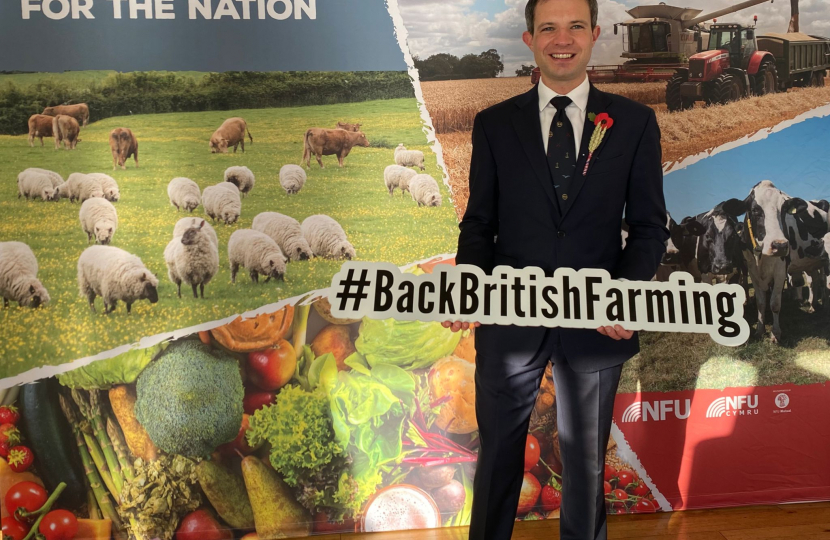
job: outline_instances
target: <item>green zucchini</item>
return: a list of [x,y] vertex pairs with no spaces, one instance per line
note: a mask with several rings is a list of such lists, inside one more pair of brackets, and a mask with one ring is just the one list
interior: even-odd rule
[[58,503],[61,507],[76,510],[82,508],[87,502],[87,495],[85,486],[83,469],[70,426],[61,409],[58,398],[60,386],[55,378],[50,378],[21,386],[19,397],[20,418],[19,427],[24,437],[24,444],[30,447],[35,457],[34,466],[46,489],[51,493],[61,481],[68,485],[61,495]]

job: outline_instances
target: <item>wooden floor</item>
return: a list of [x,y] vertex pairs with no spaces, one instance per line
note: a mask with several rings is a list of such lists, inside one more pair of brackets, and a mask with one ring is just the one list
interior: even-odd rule
[[[787,504],[768,506],[759,506],[635,515],[608,515],[608,539],[693,540],[830,540],[830,502]],[[450,528],[382,533],[346,534],[312,538],[325,540],[467,540],[467,527]],[[512,540],[559,540],[558,520],[516,522]]]

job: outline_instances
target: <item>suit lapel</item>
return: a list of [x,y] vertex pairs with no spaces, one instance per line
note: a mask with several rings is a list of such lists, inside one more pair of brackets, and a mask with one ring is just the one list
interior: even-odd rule
[[[581,140],[579,154],[574,178],[569,191],[569,197],[571,201],[562,216],[563,220],[574,206],[577,198],[585,182],[588,177],[582,174],[588,155],[588,146],[594,130],[594,123],[588,117],[588,113],[592,113],[599,114],[606,111],[608,101],[605,95],[601,92],[592,84],[590,84],[589,96]],[[599,146],[595,151],[591,159],[592,163],[604,146],[607,139],[611,134],[610,131],[603,139]]]
[[554,209],[555,220],[559,222],[560,216],[558,206],[541,137],[541,129],[537,86],[535,86],[516,101],[518,109],[512,116],[513,126],[530,163],[534,173],[551,202]]

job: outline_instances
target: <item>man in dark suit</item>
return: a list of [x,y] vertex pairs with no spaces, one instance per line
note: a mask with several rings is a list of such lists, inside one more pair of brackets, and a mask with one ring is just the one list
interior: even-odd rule
[[[587,81],[586,67],[599,34],[596,0],[530,0],[526,6],[527,31],[522,35],[541,71],[541,82],[531,90],[480,112],[474,120],[469,203],[461,223],[456,263],[476,265],[489,273],[497,265],[542,267],[550,276],[557,267],[606,269],[614,279],[649,280],[655,274],[669,236],[663,191],[660,132],[652,109],[617,95],[601,92]],[[623,363],[639,351],[637,334],[618,325],[595,330],[487,325],[476,324],[476,408],[481,442],[474,484],[474,497],[469,538],[476,540],[507,540],[511,536],[523,479],[523,459],[529,419],[546,365],[552,361],[557,404],[557,425],[563,471],[560,535],[561,540],[605,540],[604,461],[612,420],[613,405]],[[614,121],[593,153],[585,173],[595,116],[605,113]],[[625,248],[621,249],[621,221],[624,216],[630,228]],[[445,322],[456,331],[470,325]]]

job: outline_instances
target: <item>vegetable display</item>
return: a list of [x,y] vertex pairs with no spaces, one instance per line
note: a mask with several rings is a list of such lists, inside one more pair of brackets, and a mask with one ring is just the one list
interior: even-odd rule
[[[469,525],[471,517],[474,473],[479,441],[475,405],[475,330],[455,333],[437,323],[338,319],[330,316],[330,307],[320,299],[180,338],[87,365],[69,372],[3,393],[14,402],[0,407],[0,501],[4,540],[107,540],[265,540],[321,534]],[[561,502],[561,463],[557,437],[555,389],[548,369],[529,424],[518,519],[557,517]],[[658,509],[648,487],[630,468],[616,460],[606,468],[606,501],[609,512],[652,512]]]

